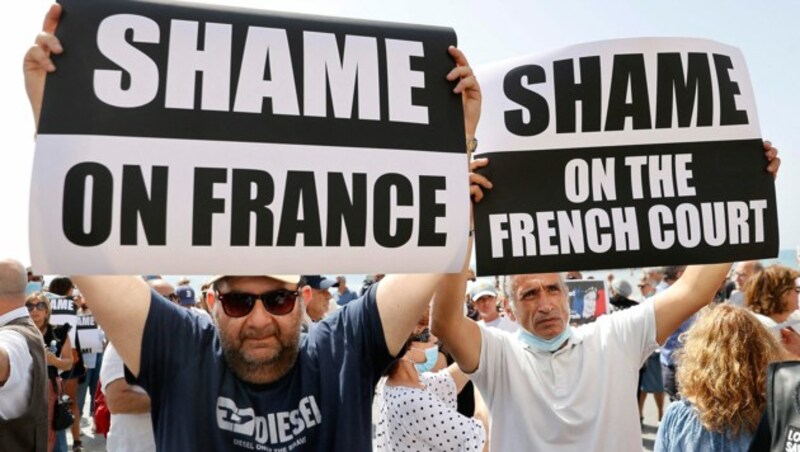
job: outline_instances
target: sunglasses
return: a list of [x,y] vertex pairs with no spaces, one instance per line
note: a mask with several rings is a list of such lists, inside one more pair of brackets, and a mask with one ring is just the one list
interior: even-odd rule
[[179,296],[174,292],[169,294],[165,297],[174,302],[179,300]]
[[411,340],[414,342],[418,342],[427,343],[430,339],[431,333],[429,328],[425,328],[424,330],[417,334],[413,336],[412,336]]
[[273,315],[282,316],[290,313],[294,308],[298,296],[298,292],[284,289],[279,289],[259,294],[261,295],[241,292],[236,292],[222,293],[215,291],[217,299],[221,302],[224,311],[229,317],[236,318],[243,317],[249,314],[255,306],[256,301],[260,299],[268,312]]
[[42,311],[45,311],[47,308],[47,302],[41,301],[34,304],[35,303],[26,303],[26,307],[29,312],[31,312],[35,309]]

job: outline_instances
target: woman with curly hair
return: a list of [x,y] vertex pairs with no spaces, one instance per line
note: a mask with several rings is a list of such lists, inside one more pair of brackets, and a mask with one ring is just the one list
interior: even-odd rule
[[752,276],[745,287],[745,305],[756,314],[756,318],[764,324],[778,340],[782,342],[784,348],[796,358],[800,353],[800,336],[792,328],[775,329],[778,325],[788,320],[790,316],[798,309],[798,293],[800,289],[798,282],[799,272],[788,267],[776,264],[768,267]]
[[768,363],[782,359],[783,351],[773,335],[747,310],[729,305],[721,305],[707,310],[684,335],[684,346],[679,355],[680,364],[676,374],[682,398],[669,406],[656,438],[655,451],[746,451],[765,408],[766,372]]

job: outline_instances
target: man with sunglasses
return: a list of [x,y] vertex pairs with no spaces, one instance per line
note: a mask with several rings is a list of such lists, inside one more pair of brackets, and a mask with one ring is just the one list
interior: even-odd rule
[[31,320],[25,304],[25,289],[27,282],[25,267],[19,262],[12,260],[2,260],[0,264],[0,435],[3,450],[28,450],[43,451],[47,449],[48,435],[47,394],[46,390],[47,375],[42,335]]
[[[96,320],[104,329],[137,382],[150,393],[157,446],[162,450],[371,450],[371,405],[374,388],[383,370],[401,350],[444,275],[389,275],[358,298],[314,326],[307,335],[300,336],[303,302],[298,302],[298,275],[222,276],[215,278],[207,300],[213,314],[213,324],[184,310],[155,293],[139,277],[113,276],[77,276],[74,280],[92,307]],[[61,14],[61,5],[53,5],[45,18],[43,29],[24,59],[26,87],[37,125],[46,75],[56,70],[50,55],[63,52],[61,44],[54,34]],[[480,112],[480,90],[464,55],[454,47],[448,48],[456,66],[444,78],[456,83],[452,91],[463,98],[466,139],[473,140]]]

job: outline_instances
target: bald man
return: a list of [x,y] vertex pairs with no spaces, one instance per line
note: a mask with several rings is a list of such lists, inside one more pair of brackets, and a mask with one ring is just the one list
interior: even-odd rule
[[46,387],[47,377],[43,338],[31,319],[25,305],[25,289],[27,282],[26,268],[18,261],[9,259],[0,261],[0,436],[4,450],[21,450],[46,451],[48,436],[47,391]]

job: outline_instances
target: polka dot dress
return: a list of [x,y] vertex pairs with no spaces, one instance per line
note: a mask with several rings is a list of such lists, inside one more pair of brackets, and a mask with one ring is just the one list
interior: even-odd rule
[[481,451],[485,441],[485,432],[482,424],[475,419],[465,417],[457,412],[456,391],[455,383],[447,370],[436,373],[422,373],[421,380],[426,389],[391,386],[384,386],[378,398],[379,416],[375,440],[376,450],[387,451]]

